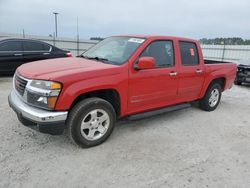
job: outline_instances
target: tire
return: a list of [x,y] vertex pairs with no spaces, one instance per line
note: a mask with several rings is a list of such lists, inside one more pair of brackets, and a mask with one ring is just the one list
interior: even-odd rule
[[242,85],[242,81],[239,81],[238,76],[237,74],[234,82],[235,85]]
[[242,82],[238,81],[233,82],[236,84],[234,85],[242,85]]
[[69,114],[66,122],[68,130],[68,134],[72,141],[78,145],[84,148],[91,147],[98,145],[102,143],[109,137],[113,130],[116,119],[116,114],[114,109],[112,105],[107,101],[100,98],[89,98],[82,101],[75,105],[72,109]]
[[210,85],[207,90],[204,97],[199,101],[199,104],[200,108],[206,111],[212,111],[216,109],[220,102],[221,96],[221,85],[218,83],[214,83]]

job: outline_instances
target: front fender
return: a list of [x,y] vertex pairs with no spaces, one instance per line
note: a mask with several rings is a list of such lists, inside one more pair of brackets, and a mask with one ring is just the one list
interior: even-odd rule
[[127,106],[127,91],[128,85],[127,74],[125,73],[120,73],[122,74],[109,75],[109,76],[93,78],[84,80],[80,80],[76,82],[66,85],[64,85],[64,87],[58,99],[56,107],[56,110],[69,110],[72,104],[77,97],[85,93],[101,90],[109,89],[113,89],[116,90],[120,97],[120,102],[121,102],[120,106],[121,114],[125,113]]

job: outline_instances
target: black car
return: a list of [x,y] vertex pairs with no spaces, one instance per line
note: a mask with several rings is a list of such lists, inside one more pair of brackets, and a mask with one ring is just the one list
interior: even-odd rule
[[66,57],[70,57],[72,56],[70,52],[68,51],[63,50],[51,45],[40,41],[28,39],[8,38],[3,38],[5,39],[0,39],[0,75],[5,74],[13,74],[18,66],[19,66],[25,63],[34,61],[39,60],[55,58]]
[[248,61],[242,61],[238,64],[237,69],[237,73],[235,81],[236,86],[237,85],[241,85],[243,83],[250,83],[250,60]]

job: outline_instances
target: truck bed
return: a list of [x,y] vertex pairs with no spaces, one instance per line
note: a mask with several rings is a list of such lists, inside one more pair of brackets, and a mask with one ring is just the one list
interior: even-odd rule
[[204,64],[219,64],[224,63],[222,64],[228,63],[232,63],[232,62],[218,61],[216,60],[204,59]]

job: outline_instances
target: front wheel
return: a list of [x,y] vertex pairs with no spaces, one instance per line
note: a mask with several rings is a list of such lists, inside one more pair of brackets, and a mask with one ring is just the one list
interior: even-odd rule
[[82,147],[87,148],[85,147],[90,147],[98,145],[102,143],[109,137],[113,130],[116,118],[116,115],[112,105],[108,102],[102,99],[98,98],[89,98],[80,102],[76,105],[73,108],[70,112],[67,122],[67,125],[70,138],[77,144]]
[[221,85],[217,83],[213,83],[215,84],[210,85],[206,92],[204,97],[199,101],[199,104],[200,108],[206,111],[211,111],[215,110],[220,102],[221,96]]

